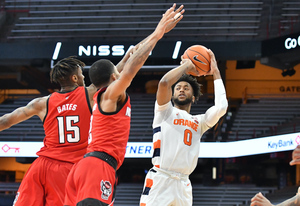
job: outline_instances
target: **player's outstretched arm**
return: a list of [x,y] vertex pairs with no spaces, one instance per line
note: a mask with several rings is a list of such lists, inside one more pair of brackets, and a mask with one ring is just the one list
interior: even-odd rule
[[122,72],[123,69],[127,61],[133,53],[137,50],[139,45],[135,45],[137,46],[132,47],[124,56],[118,64],[116,65],[118,72]]
[[[171,11],[173,10],[174,15],[173,20],[167,26],[164,32],[165,33],[167,33],[172,30],[183,17],[183,13],[186,11],[182,8],[185,6],[181,5],[177,10],[176,8],[176,4],[174,3],[170,10]],[[152,35],[150,35],[137,44],[126,53],[122,59],[116,66],[118,71],[121,72],[123,69],[125,64],[131,55],[138,49],[140,45],[144,44],[151,36]]]
[[26,120],[35,115],[39,116],[41,120],[43,120],[45,116],[46,112],[46,106],[47,98],[49,97],[40,97],[42,98],[37,98],[28,103],[26,106],[17,108],[17,109],[10,113],[6,114],[1,117],[0,118],[0,131],[7,129],[14,125]]
[[[166,11],[163,15],[163,17],[167,14],[168,16],[170,13],[173,17],[169,23],[167,25],[164,31],[164,35],[165,34],[171,31],[183,17],[183,13],[186,11],[182,8],[184,8],[184,5],[181,5],[177,10],[176,8],[176,4],[174,3],[172,7]],[[140,42],[135,46],[139,47],[138,46],[145,43],[151,36],[151,35],[149,36]],[[162,17],[161,21],[163,19]]]
[[132,80],[136,74],[143,65],[147,59],[151,51],[152,51],[156,44],[163,36],[166,32],[174,28],[177,23],[182,19],[182,14],[178,19],[174,19],[174,16],[180,11],[176,10],[175,12],[176,3],[166,11],[162,17],[153,33],[148,36],[142,43],[138,45],[138,49],[135,51],[133,53],[126,62],[126,63],[122,72],[119,79],[110,85],[107,89],[106,94],[110,96],[110,99],[117,99],[120,95],[124,93],[131,83]]

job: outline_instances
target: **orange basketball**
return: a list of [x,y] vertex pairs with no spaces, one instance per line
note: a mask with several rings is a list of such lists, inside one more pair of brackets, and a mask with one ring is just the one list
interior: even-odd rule
[[[207,48],[201,45],[195,45],[190,47],[184,52],[183,57],[185,59],[190,59],[196,67],[197,70],[199,71],[200,75],[204,75],[208,72],[210,71],[210,63],[211,61],[209,53]],[[194,76],[198,76],[196,74],[191,72],[190,74]]]

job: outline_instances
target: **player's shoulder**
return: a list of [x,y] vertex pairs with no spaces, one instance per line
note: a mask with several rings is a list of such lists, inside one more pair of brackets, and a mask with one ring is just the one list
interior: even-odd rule
[[98,90],[96,86],[93,84],[90,85],[84,88],[86,88],[86,89],[90,95],[94,95]]
[[51,95],[46,95],[48,96],[38,97],[36,98],[31,101],[31,102],[40,103],[46,103],[48,99]]
[[27,108],[30,108],[40,110],[44,110],[42,109],[46,108],[47,101],[50,95],[46,96],[40,97],[35,98],[32,100],[27,104]]
[[173,105],[172,105],[171,101],[167,102],[166,104],[160,105],[158,103],[156,99],[155,104],[155,111],[163,111],[169,109],[174,109]]

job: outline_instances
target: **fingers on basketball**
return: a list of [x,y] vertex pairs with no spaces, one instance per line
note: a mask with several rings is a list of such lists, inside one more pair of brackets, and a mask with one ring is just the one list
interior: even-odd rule
[[[186,49],[186,50],[183,55],[183,58],[190,59],[196,67],[196,68],[201,76],[204,75],[205,75],[209,72],[211,68],[210,66],[211,60],[208,50],[205,46],[199,45],[194,45]],[[190,73],[191,75],[196,76],[198,75],[194,73]]]

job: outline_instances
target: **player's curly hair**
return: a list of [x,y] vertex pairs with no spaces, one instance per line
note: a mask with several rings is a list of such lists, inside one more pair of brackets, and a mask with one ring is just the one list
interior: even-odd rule
[[82,68],[81,69],[86,65],[83,62],[77,59],[73,56],[71,56],[61,60],[56,63],[50,72],[50,81],[53,82],[58,83],[61,85],[68,83],[71,81],[70,76],[77,74],[78,68]]
[[196,78],[195,78],[190,75],[184,74],[176,83],[172,85],[172,93],[174,93],[174,89],[177,83],[183,81],[188,82],[191,86],[193,90],[193,94],[195,98],[195,101],[197,101],[202,94],[201,91],[201,87],[202,85],[198,83]]
[[92,83],[97,87],[101,87],[108,84],[109,83],[111,74],[114,72],[114,64],[109,60],[105,59],[101,59],[93,63],[89,70],[89,77]]

